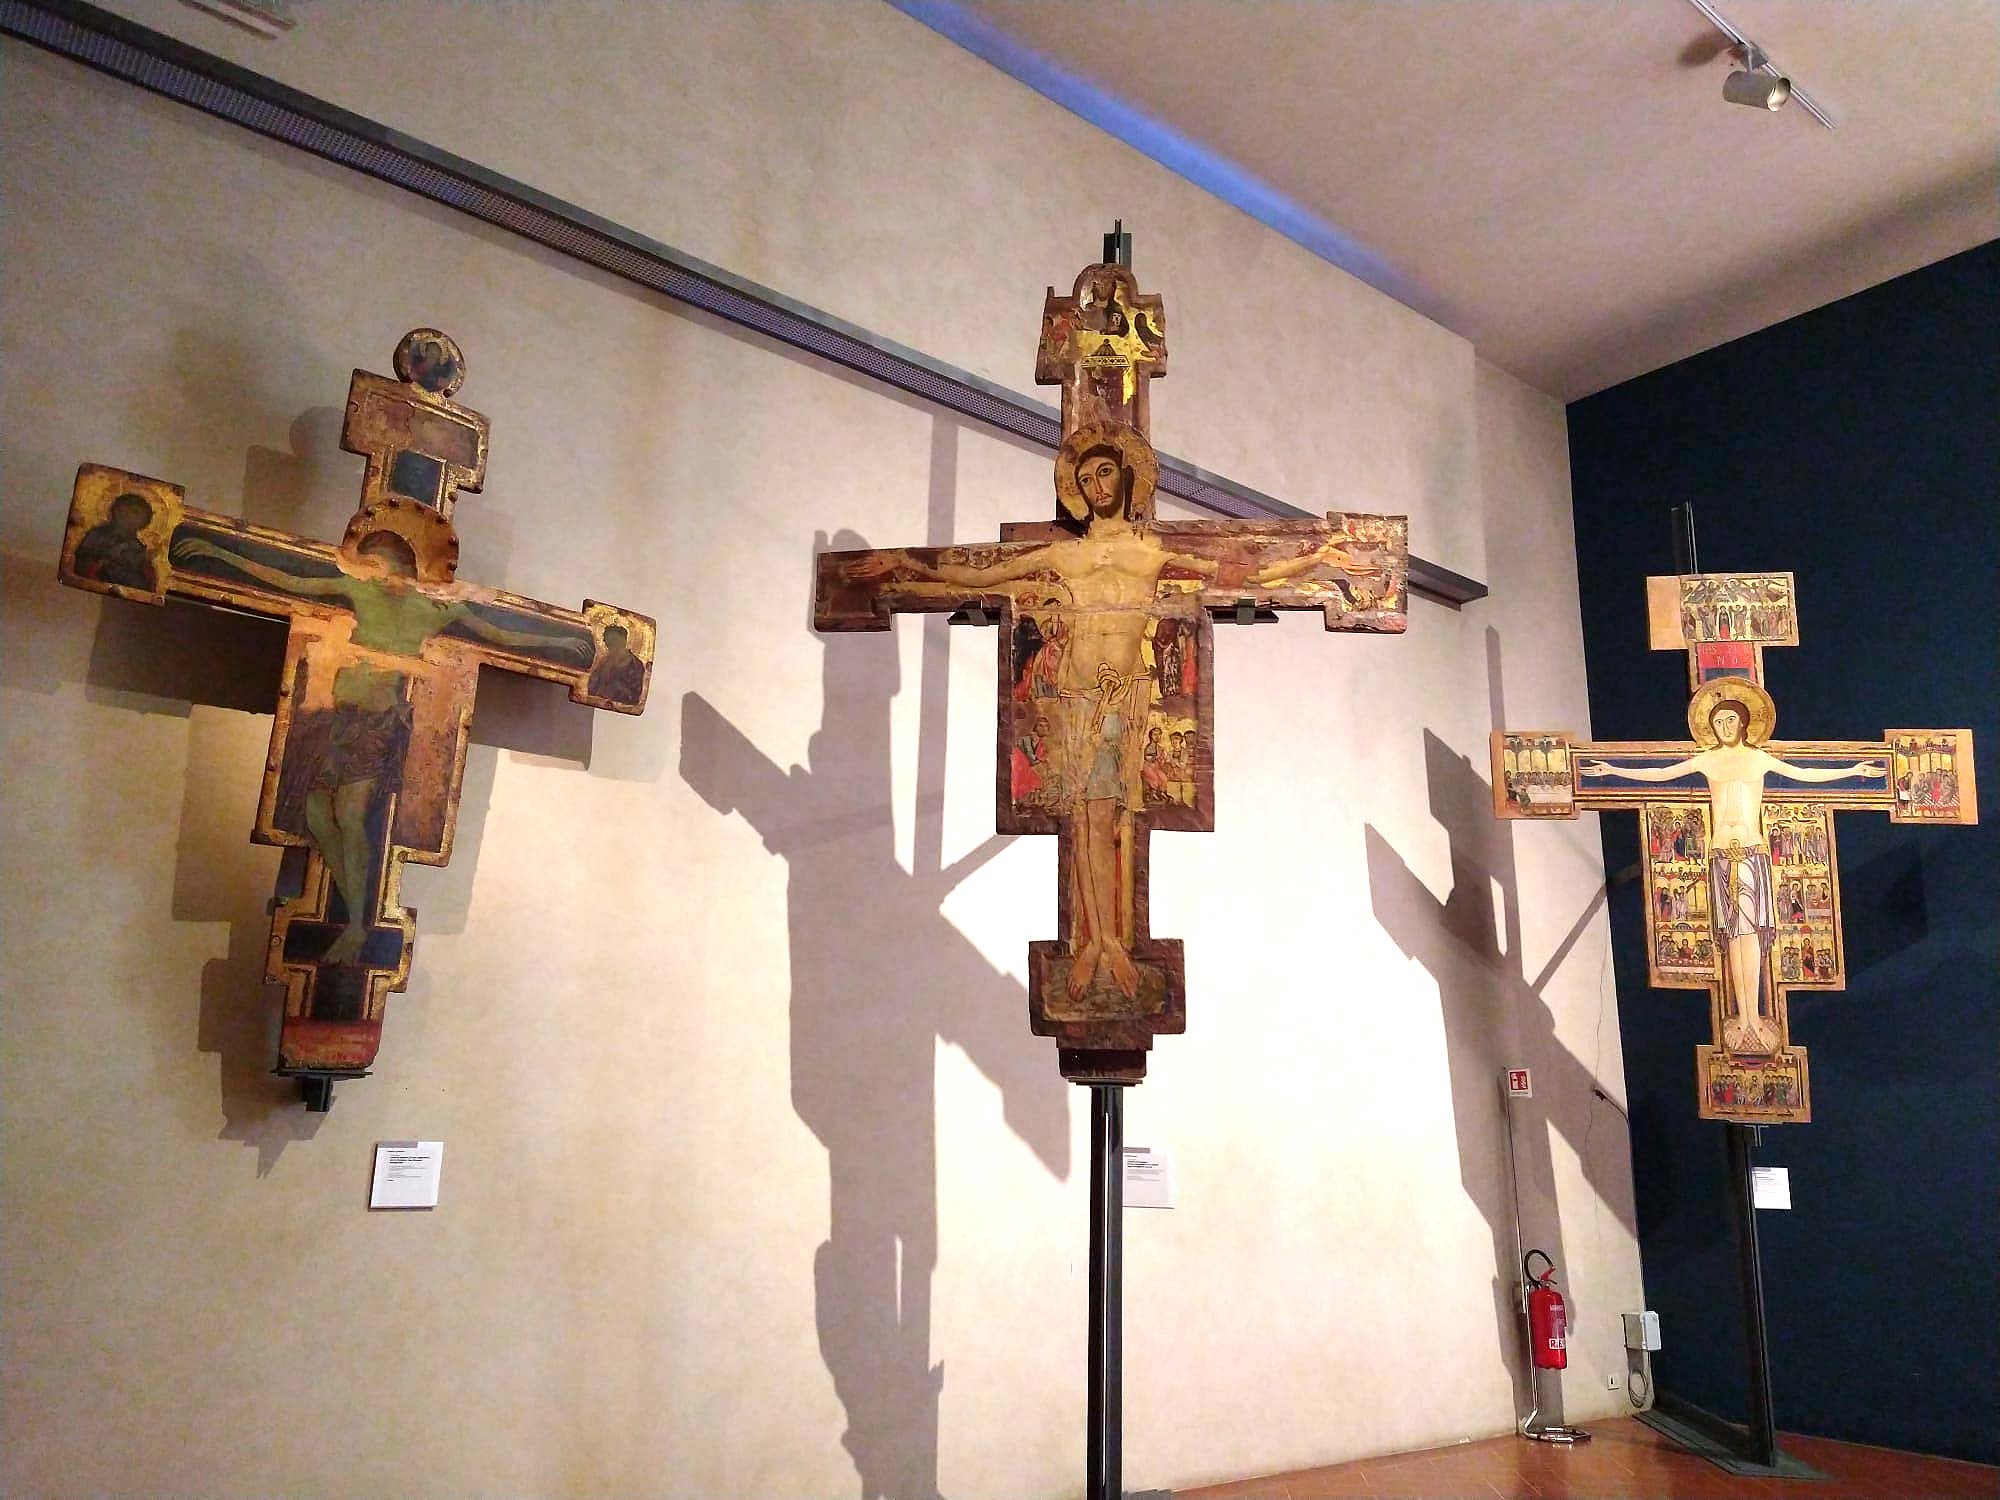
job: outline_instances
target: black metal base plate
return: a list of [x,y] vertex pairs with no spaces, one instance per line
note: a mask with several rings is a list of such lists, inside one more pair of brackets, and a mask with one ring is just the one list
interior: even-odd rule
[[1676,1402],[1671,1410],[1655,1408],[1635,1413],[1636,1419],[1691,1453],[1705,1459],[1732,1475],[1826,1481],[1831,1476],[1779,1450],[1776,1465],[1766,1466],[1742,1455],[1749,1444],[1746,1430],[1691,1406]]

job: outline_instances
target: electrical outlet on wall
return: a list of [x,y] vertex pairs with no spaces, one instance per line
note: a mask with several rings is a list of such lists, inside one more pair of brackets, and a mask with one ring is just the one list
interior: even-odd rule
[[1621,1378],[1617,1373],[1609,1373],[1606,1378],[1607,1389],[1614,1391],[1620,1389],[1622,1383]]

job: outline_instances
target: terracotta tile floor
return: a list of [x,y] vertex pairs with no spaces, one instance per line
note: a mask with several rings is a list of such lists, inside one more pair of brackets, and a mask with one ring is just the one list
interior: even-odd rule
[[1682,1500],[1994,1500],[2000,1496],[2000,1468],[1788,1434],[1781,1440],[1785,1452],[1831,1475],[1828,1481],[1786,1481],[1733,1476],[1681,1449],[1629,1417],[1589,1424],[1595,1441],[1570,1448],[1504,1437],[1439,1449],[1175,1492],[1175,1500],[1343,1500],[1347,1497],[1376,1497],[1380,1500]]

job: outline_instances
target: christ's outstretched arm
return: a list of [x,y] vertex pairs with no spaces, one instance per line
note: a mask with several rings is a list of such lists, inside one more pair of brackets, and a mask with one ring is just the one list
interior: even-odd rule
[[1360,562],[1348,550],[1346,544],[1329,540],[1301,556],[1269,564],[1248,576],[1246,582],[1253,586],[1275,583],[1311,570],[1323,563],[1349,575],[1362,576],[1382,571],[1378,566]]
[[1627,779],[1645,782],[1667,782],[1698,771],[1701,767],[1702,755],[1697,755],[1663,767],[1635,767],[1615,766],[1598,759],[1579,760],[1576,765],[1580,775],[1589,776],[1615,775]]
[[849,577],[861,580],[881,579],[901,569],[942,582],[968,587],[983,587],[1020,579],[1048,569],[1050,546],[1041,546],[985,567],[943,563],[928,565],[917,562],[903,549],[874,552],[858,559],[847,567]]
[[1879,777],[1885,774],[1886,768],[1882,761],[1857,762],[1850,766],[1821,768],[1800,766],[1766,753],[1769,769],[1793,779],[1810,783],[1829,783],[1857,776]]
[[587,662],[594,653],[594,643],[580,636],[561,637],[546,633],[512,630],[484,618],[475,610],[465,609],[451,621],[467,633],[492,644],[536,651],[573,651]]
[[173,541],[169,556],[176,561],[207,559],[221,562],[285,595],[350,598],[350,581],[342,576],[322,576],[289,572],[257,562],[198,536],[182,536]]
[[1186,553],[1168,552],[1167,565],[1181,568],[1205,577],[1214,577],[1219,573],[1221,564],[1216,560]]

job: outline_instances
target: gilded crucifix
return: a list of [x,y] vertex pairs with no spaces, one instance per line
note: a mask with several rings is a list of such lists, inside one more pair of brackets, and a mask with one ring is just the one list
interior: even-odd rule
[[286,990],[277,1072],[300,1076],[313,1108],[328,1107],[332,1079],[363,1076],[377,1055],[387,994],[405,988],[414,950],[414,912],[399,904],[403,864],[446,864],[450,852],[479,668],[489,666],[564,683],[575,702],[635,715],[644,709],[656,633],[650,617],[588,600],[580,612],[455,580],[459,544],[451,517],[459,493],[480,490],[487,460],[489,420],[450,399],[464,378],[463,356],[448,335],[422,328],[403,337],[394,355],[397,378],[353,372],[341,447],[366,458],[360,503],[337,546],[187,507],[179,486],[92,463],[78,469],[58,576],[70,585],[156,605],[172,597],[286,619],[289,632],[273,730],[252,839],[291,850],[274,903],[266,976]]
[[1833,811],[1884,810],[1896,822],[1972,824],[1978,820],[1970,730],[1892,729],[1880,741],[1772,741],[1776,707],[1763,683],[1765,647],[1798,644],[1794,581],[1790,573],[1689,575],[1648,579],[1651,645],[1688,651],[1691,694],[1687,719],[1693,742],[1579,742],[1563,731],[1496,731],[1492,738],[1495,809],[1502,818],[1573,818],[1581,808],[1637,808],[1644,842],[1649,972],[1654,986],[1709,990],[1712,1042],[1697,1049],[1700,1116],[1746,1124],[1807,1122],[1812,1111],[1806,1051],[1790,1042],[1786,997],[1791,990],[1839,990],[1846,986]]
[[1406,626],[1407,522],[1402,516],[1331,514],[1324,520],[1158,522],[1152,513],[1158,462],[1148,439],[1148,383],[1166,368],[1165,314],[1160,296],[1140,293],[1128,266],[1087,266],[1066,298],[1048,291],[1036,368],[1037,382],[1063,387],[1063,441],[1055,463],[1057,521],[1007,524],[998,544],[826,553],[818,559],[814,625],[824,631],[887,630],[894,612],[996,611],[1000,620],[997,825],[1002,833],[1055,833],[1059,839],[1059,939],[1030,944],[1031,1029],[1056,1040],[1062,1074],[1077,1083],[1138,1082],[1153,1036],[1185,1029],[1182,944],[1148,933],[1148,836],[1151,830],[1212,830],[1211,621],[1263,609],[1320,609],[1330,630],[1400,633]]

